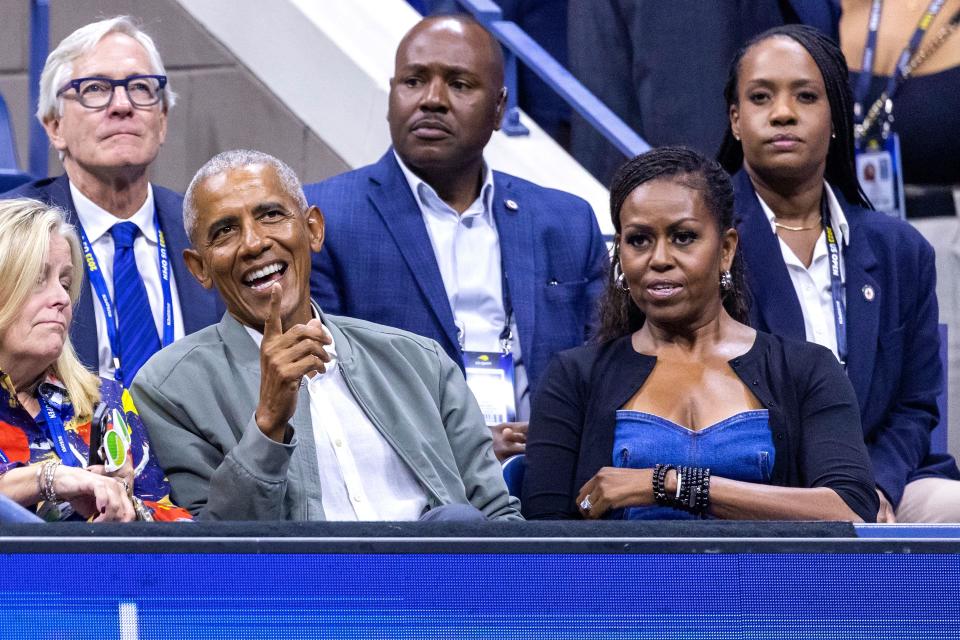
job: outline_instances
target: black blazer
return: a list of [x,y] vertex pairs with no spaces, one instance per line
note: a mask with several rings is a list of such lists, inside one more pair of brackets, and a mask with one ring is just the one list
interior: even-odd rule
[[[752,348],[745,354],[730,361],[730,366],[768,411],[776,454],[771,484],[792,487],[828,487],[836,491],[847,505],[866,522],[875,521],[879,503],[861,430],[856,398],[847,377],[829,349],[760,332]],[[551,362],[533,402],[526,453],[527,465],[522,497],[523,515],[529,519],[580,518],[575,501],[581,487],[603,467],[612,464],[616,412],[638,391],[653,369],[657,358],[634,351],[629,336],[562,352]]]
[[[183,225],[182,212],[182,198],[179,194],[153,184],[154,201],[160,225],[169,247],[169,255],[177,288],[185,336],[218,322],[225,309],[221,300],[214,290],[205,290],[188,270],[182,256],[183,250],[191,246]],[[98,350],[98,339],[92,288],[87,284],[82,289],[81,296],[75,307],[70,331],[71,341],[82,363],[94,373],[99,369]],[[67,213],[67,221],[76,227],[80,225],[70,190],[68,177],[64,174],[54,178],[47,178],[23,185],[1,196],[5,198],[32,198],[58,207]]]

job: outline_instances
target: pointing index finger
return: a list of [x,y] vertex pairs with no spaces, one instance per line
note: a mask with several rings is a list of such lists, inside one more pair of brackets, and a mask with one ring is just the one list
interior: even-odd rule
[[264,338],[266,339],[283,333],[281,317],[282,286],[276,282],[271,288],[270,293],[270,302],[267,316],[264,325]]

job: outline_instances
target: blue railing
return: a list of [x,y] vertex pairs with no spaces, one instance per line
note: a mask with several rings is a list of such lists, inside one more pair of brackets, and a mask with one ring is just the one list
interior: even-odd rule
[[33,111],[30,115],[29,144],[29,172],[34,176],[40,178],[48,175],[48,153],[49,145],[46,133],[39,121],[33,116],[38,106],[40,76],[45,63],[49,48],[49,0],[31,0],[30,48],[29,59],[29,79],[30,101]]
[[498,4],[492,0],[455,0],[458,4],[491,32],[505,48],[505,81],[508,91],[507,109],[502,129],[509,135],[522,135],[528,133],[520,123],[516,89],[517,69],[517,58],[523,62],[601,134],[627,157],[633,157],[650,149],[650,145],[586,88],[546,51],[514,22],[505,20]]

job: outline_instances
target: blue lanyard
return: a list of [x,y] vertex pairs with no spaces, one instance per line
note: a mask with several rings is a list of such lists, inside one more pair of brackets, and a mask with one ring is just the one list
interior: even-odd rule
[[[82,242],[85,261],[91,282],[105,316],[115,371],[114,376],[116,381],[122,381],[121,370],[121,363],[119,358],[118,329],[114,306],[101,270],[88,238],[82,225],[78,225]],[[170,265],[164,235],[155,211],[154,221],[158,237],[158,264],[162,287],[163,303],[163,328],[162,346],[167,346],[174,341],[174,327],[172,297],[170,281]]]
[[81,467],[83,466],[70,449],[67,440],[67,436],[63,421],[60,414],[44,396],[42,393],[38,393],[38,400],[54,445],[60,458],[62,463],[74,467]]
[[838,356],[841,363],[845,368],[847,359],[846,321],[845,304],[843,293],[843,285],[840,267],[840,248],[833,231],[827,202],[828,194],[824,192],[821,203],[821,213],[828,251],[830,263],[831,293],[833,304]]
[[[860,121],[867,114],[863,113],[863,103],[869,90],[873,74],[878,31],[883,0],[873,0],[868,26],[868,32],[863,54],[861,69],[855,93],[855,113]],[[932,0],[927,9],[919,21],[912,37],[901,53],[894,72],[891,76],[884,91],[887,99],[892,99],[902,81],[904,70],[918,48],[925,34],[946,0]]]

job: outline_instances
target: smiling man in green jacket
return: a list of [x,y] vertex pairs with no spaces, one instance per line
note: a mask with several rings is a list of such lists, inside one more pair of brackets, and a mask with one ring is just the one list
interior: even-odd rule
[[193,247],[183,253],[191,272],[205,288],[216,287],[228,308],[221,322],[159,351],[141,370],[132,387],[133,396],[173,488],[173,499],[200,518],[227,520],[453,520],[520,519],[517,500],[508,496],[483,417],[458,368],[435,342],[403,331],[350,318],[325,315],[311,302],[309,288],[311,252],[321,250],[324,234],[323,216],[316,207],[308,207],[297,176],[279,160],[256,151],[228,151],[213,158],[196,174],[185,196],[184,223]]

